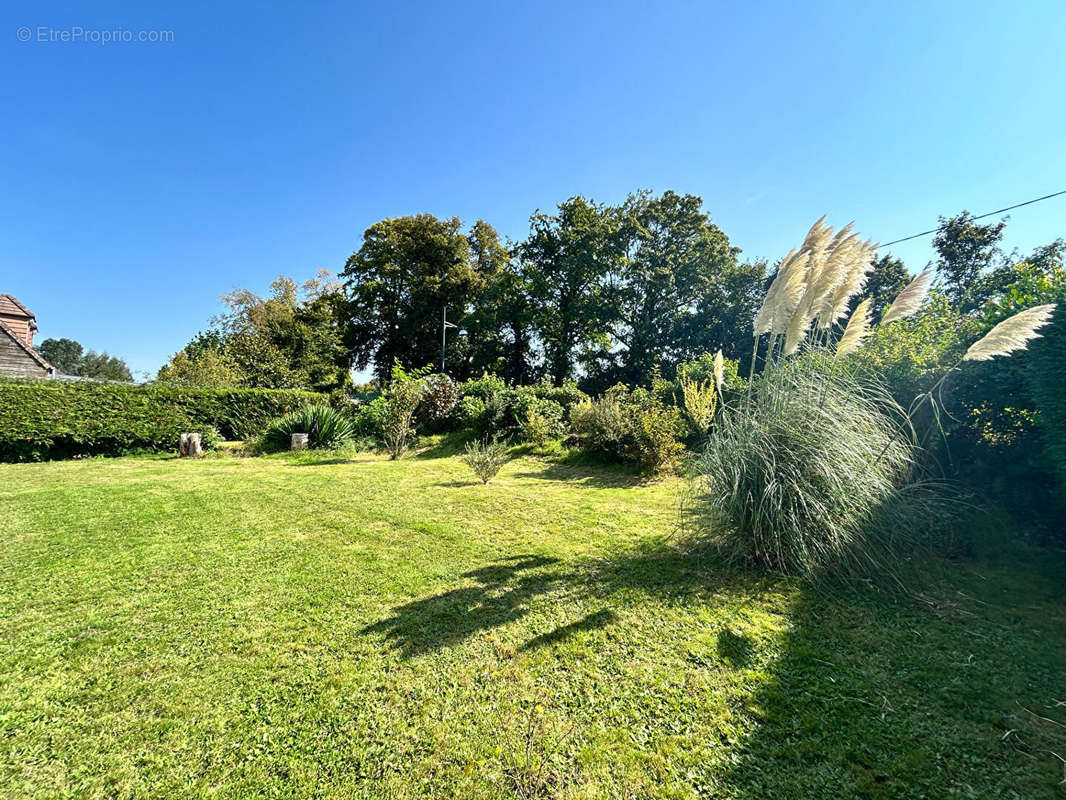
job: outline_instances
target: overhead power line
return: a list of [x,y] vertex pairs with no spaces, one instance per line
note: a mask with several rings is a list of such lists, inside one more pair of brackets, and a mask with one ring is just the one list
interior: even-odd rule
[[[972,219],[977,220],[992,216],[1008,211],[1066,194],[1066,189],[1060,191],[990,212],[975,217]],[[879,249],[885,247],[929,235],[937,232],[938,228],[934,228],[926,231],[908,236],[883,244],[879,245]]]

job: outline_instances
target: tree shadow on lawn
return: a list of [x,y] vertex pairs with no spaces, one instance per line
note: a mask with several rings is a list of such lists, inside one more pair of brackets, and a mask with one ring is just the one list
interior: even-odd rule
[[476,633],[522,618],[530,609],[530,601],[557,586],[568,575],[556,569],[544,570],[558,563],[558,559],[534,555],[519,555],[503,559],[499,562],[464,573],[463,577],[475,579],[477,585],[453,589],[397,607],[392,616],[364,628],[363,634],[380,633],[407,658],[432,650],[459,643]]
[[531,478],[566,483],[572,485],[577,484],[599,488],[630,488],[652,482],[654,477],[645,474],[629,471],[624,468],[584,463],[568,463],[564,461],[547,462],[541,470],[516,473],[514,478]]
[[781,631],[752,639],[744,631],[722,630],[717,636],[717,658],[698,662],[700,669],[743,671],[746,677],[731,704],[737,708],[739,726],[730,736],[731,759],[698,778],[737,798],[857,797],[872,800],[914,797],[1059,797],[1064,766],[1048,753],[1066,754],[1066,706],[1054,705],[1062,700],[1061,665],[1066,662],[1066,610],[1061,601],[1061,579],[1039,583],[1026,569],[983,576],[975,566],[952,567],[953,574],[909,595],[868,588],[810,588],[769,575],[724,567],[710,556],[657,541],[602,560],[563,566],[558,559],[528,554],[504,559],[464,574],[477,583],[399,606],[392,616],[362,630],[381,634],[406,657],[462,642],[474,634],[524,617],[542,596],[563,588],[603,607],[578,620],[537,635],[520,647],[523,652],[541,649],[617,622],[612,603],[632,604],[644,594],[688,607],[726,594],[731,605],[745,607],[749,597],[754,612],[784,615]]
[[[384,634],[387,641],[406,658],[461,642],[479,632],[523,618],[532,609],[538,598],[564,587],[589,600],[609,602],[620,591],[663,593],[682,599],[691,592],[728,589],[757,595],[771,580],[737,571],[702,569],[700,560],[658,543],[617,557],[563,566],[559,559],[529,554],[513,556],[463,574],[462,578],[473,579],[476,585],[452,589],[396,607],[391,616],[362,629],[362,634]],[[520,648],[526,650],[560,642],[583,632],[607,626],[615,621],[615,613],[606,607],[579,620],[536,636]]]
[[[1052,580],[1037,588],[1036,565],[985,576],[973,563],[955,567],[952,574],[907,594],[865,589],[804,588],[789,612],[789,626],[776,642],[776,657],[762,665],[764,675],[743,707],[749,731],[739,742],[739,755],[717,779],[737,798],[853,797],[868,800],[919,797],[1062,797],[1063,764],[1047,752],[1066,756],[1066,727],[1039,720],[1028,708],[1066,724],[1066,706],[1053,708],[1062,693],[1062,664],[1066,662],[1066,612]],[[746,644],[719,637],[719,651],[726,659],[760,660]],[[1033,602],[1057,605],[1057,613],[1033,613]]]

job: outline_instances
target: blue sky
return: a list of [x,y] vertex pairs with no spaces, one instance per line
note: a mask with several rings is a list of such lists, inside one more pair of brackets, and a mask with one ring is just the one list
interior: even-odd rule
[[[748,257],[779,258],[822,212],[836,225],[855,219],[860,232],[883,242],[932,227],[939,214],[986,211],[1066,188],[1066,5],[1059,0],[1021,3],[892,2],[864,9],[860,3],[324,3],[4,4],[0,36],[4,123],[0,128],[0,291],[13,293],[38,314],[42,336],[68,336],[125,358],[134,370],[154,371],[217,311],[217,296],[236,285],[261,290],[280,272],[302,279],[321,267],[339,270],[369,224],[383,217],[423,212],[491,221],[506,237],[523,238],[530,214],[578,193],[613,203],[639,187],[699,193],[714,219]],[[1066,196],[1013,212],[1007,243],[1024,251],[1066,234]],[[79,27],[84,31],[173,31],[170,43],[42,41]],[[932,256],[927,238],[893,249],[915,270]],[[24,25],[32,41],[18,41]]]

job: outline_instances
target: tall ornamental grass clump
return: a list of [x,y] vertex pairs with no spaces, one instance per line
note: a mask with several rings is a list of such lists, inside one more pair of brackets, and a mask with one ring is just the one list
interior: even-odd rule
[[[920,450],[913,439],[912,417],[923,404],[935,405],[947,373],[904,412],[882,385],[858,379],[847,357],[861,347],[872,326],[868,300],[849,313],[851,301],[864,290],[877,247],[860,241],[850,225],[836,232],[821,219],[813,225],[802,245],[784,258],[756,317],[751,380],[746,394],[722,409],[710,439],[695,466],[703,526],[727,555],[781,572],[813,576],[827,573],[868,575],[886,566],[901,544],[928,544],[926,523],[944,504],[914,477]],[[998,324],[970,348],[948,374],[967,361],[989,360],[1025,348],[1051,316],[1053,305],[1030,308]],[[914,314],[921,307],[933,277],[929,269],[912,280],[885,312],[880,325],[888,325]],[[763,370],[755,370],[762,336],[769,337]]]
[[354,440],[355,429],[350,416],[325,405],[311,404],[283,416],[271,422],[262,434],[260,441],[260,448],[268,453],[291,449],[291,436],[296,433],[308,434],[308,445],[310,449],[334,449]]
[[863,572],[884,559],[885,538],[891,535],[891,519],[906,507],[903,492],[910,479],[914,457],[911,446],[897,432],[904,413],[884,390],[857,380],[849,371],[816,362],[818,355],[762,372],[755,380],[746,405],[722,415],[693,469],[702,481],[702,521],[725,555],[735,561],[751,563],[783,573],[812,575],[827,570]]

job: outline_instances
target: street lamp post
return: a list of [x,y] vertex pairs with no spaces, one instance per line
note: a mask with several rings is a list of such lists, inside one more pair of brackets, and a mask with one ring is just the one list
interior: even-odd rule
[[446,306],[444,306],[442,310],[442,334],[441,357],[441,373],[444,374],[445,370],[446,335],[446,332],[449,327],[454,328],[459,327],[449,322],[448,323],[446,313]]

